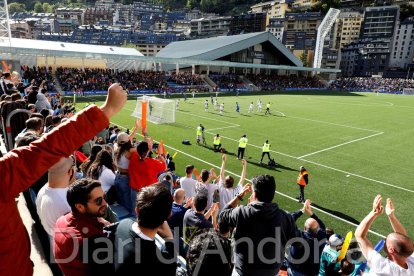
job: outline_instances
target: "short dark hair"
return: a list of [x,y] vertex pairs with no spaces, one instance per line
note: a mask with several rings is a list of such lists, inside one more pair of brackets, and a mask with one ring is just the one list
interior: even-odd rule
[[45,119],[47,116],[50,116],[50,111],[47,109],[43,109],[40,111],[40,115],[41,113]]
[[19,141],[16,146],[18,147],[27,146],[34,141],[38,140],[41,137],[35,133],[31,132],[26,132],[23,136]]
[[[187,255],[187,267],[189,275],[206,276],[214,275],[217,276],[230,276],[232,272],[231,255],[232,252],[230,240],[225,238],[220,235],[213,229],[205,229],[200,231],[193,237],[189,243]],[[221,258],[224,254],[225,259]]]
[[227,188],[232,188],[234,184],[234,178],[231,176],[226,176],[224,182],[224,186]]
[[89,195],[93,189],[98,188],[96,187],[101,187],[101,183],[99,181],[85,178],[78,180],[71,185],[69,187],[67,193],[67,201],[73,212],[78,212],[75,206],[75,204],[79,204],[86,205],[89,199]]
[[199,212],[205,210],[205,209],[207,206],[208,201],[208,197],[207,194],[201,191],[197,193],[194,199],[194,205],[197,211]]
[[137,216],[139,225],[145,228],[154,229],[160,226],[169,216],[171,212],[173,201],[171,194],[164,184],[160,183],[157,183],[143,188],[138,192],[136,200],[136,207],[138,210]]
[[201,171],[201,179],[204,183],[205,182],[208,180],[210,174],[209,171],[208,171],[204,169]]
[[269,203],[273,200],[276,189],[276,183],[274,177],[266,174],[253,178],[252,183],[252,187],[257,199],[262,202]]
[[43,120],[39,118],[35,117],[31,118],[30,118],[25,122],[27,130],[34,130],[36,131],[42,128],[43,124]]
[[188,174],[192,173],[194,169],[194,165],[187,165],[185,170],[186,174]]
[[149,146],[147,142],[143,141],[139,142],[141,143],[138,143],[137,147],[136,147],[138,155],[141,157],[139,158],[145,158],[146,155],[149,149]]
[[11,96],[12,98],[12,101],[16,101],[17,100],[22,99],[22,98],[21,94],[16,92],[17,93],[13,93]]
[[53,116],[52,118],[52,122],[53,124],[57,124],[61,122],[62,118],[58,116]]
[[351,262],[350,263],[347,259],[343,259],[341,262],[341,269],[342,275],[351,275],[355,268],[355,264]]

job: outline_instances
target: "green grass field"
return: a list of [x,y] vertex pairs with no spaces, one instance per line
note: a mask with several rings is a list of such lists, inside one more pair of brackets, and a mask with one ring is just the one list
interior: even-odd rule
[[[223,147],[229,152],[228,173],[239,175],[241,171],[241,164],[234,155],[237,151],[238,140],[243,134],[247,134],[249,142],[246,152],[248,164],[247,178],[266,173],[275,176],[277,183],[277,193],[274,200],[282,208],[288,211],[298,210],[302,206],[297,202],[298,190],[296,182],[299,166],[305,166],[310,174],[310,184],[305,191],[306,198],[311,199],[315,207],[314,211],[326,224],[340,234],[345,235],[347,231],[355,231],[355,225],[370,211],[375,195],[380,194],[393,199],[397,215],[412,236],[414,232],[414,221],[409,219],[412,214],[414,190],[414,172],[412,168],[413,142],[414,97],[399,95],[376,95],[371,93],[303,92],[289,92],[270,95],[230,96],[219,96],[219,102],[225,102],[225,111],[223,115],[213,110],[209,96],[181,101],[179,109],[176,113],[176,123],[169,125],[159,125],[149,124],[149,134],[157,140],[163,140],[169,153],[179,152],[175,159],[179,174],[183,174],[185,165],[194,164],[199,170],[214,167],[218,171],[221,164],[221,155],[195,143],[196,127],[201,123],[205,126],[207,144],[212,147],[213,134],[220,133]],[[131,99],[120,114],[113,119],[112,123],[131,128],[135,119],[131,115],[136,103]],[[271,155],[279,165],[275,168],[260,166],[261,146],[266,139],[272,144]],[[385,235],[391,231],[391,227],[385,214],[372,225],[372,230],[381,235]],[[264,116],[265,104],[271,102],[272,115]],[[256,112],[256,103],[259,97],[263,104],[263,113]],[[255,106],[254,114],[248,114],[248,106],[252,100]],[[209,111],[205,113],[203,104],[205,99],[209,100]],[[240,114],[235,112],[235,101],[240,103],[241,110]],[[187,146],[180,143],[184,139],[190,139],[193,145]],[[377,240],[381,237],[371,233],[372,240]],[[303,227],[304,215],[298,223],[299,227]]]

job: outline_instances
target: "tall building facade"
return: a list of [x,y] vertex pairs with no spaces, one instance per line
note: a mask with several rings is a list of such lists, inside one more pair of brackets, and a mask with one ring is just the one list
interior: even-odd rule
[[407,18],[402,22],[398,25],[396,35],[395,33],[392,49],[392,55],[391,55],[389,67],[392,68],[407,69],[408,65],[413,63],[414,53],[414,18]]
[[399,6],[382,6],[380,7],[369,7],[365,8],[364,21],[361,28],[359,41],[356,43],[352,43],[342,48],[341,61],[341,69],[343,74],[347,74],[353,76],[369,77],[375,75],[385,76],[390,63],[391,52],[392,54],[393,37],[396,32],[399,15]]

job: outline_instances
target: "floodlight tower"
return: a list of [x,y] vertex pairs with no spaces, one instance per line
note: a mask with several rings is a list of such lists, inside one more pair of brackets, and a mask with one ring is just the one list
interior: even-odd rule
[[3,40],[8,40],[10,44],[11,42],[11,32],[10,28],[9,19],[8,5],[7,0],[0,0],[0,39]]
[[336,20],[336,19],[340,13],[340,10],[332,8],[331,7],[318,28],[316,43],[314,59],[313,66],[313,68],[320,68],[322,59],[324,42],[326,35],[328,34]]

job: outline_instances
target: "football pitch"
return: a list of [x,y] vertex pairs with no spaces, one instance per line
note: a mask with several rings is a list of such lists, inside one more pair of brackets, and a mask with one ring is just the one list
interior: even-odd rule
[[[237,158],[238,139],[245,133],[249,139],[245,158],[248,162],[246,184],[248,179],[261,174],[269,174],[275,176],[277,188],[274,200],[283,209],[294,212],[302,207],[295,198],[300,194],[296,182],[299,166],[305,166],[309,173],[309,184],[305,190],[305,197],[312,200],[314,212],[321,218],[326,225],[342,235],[355,230],[356,226],[371,209],[374,196],[381,194],[385,200],[388,196],[393,200],[397,216],[407,229],[411,237],[414,233],[414,221],[410,218],[413,213],[414,185],[413,155],[414,151],[414,97],[410,96],[366,93],[330,92],[291,92],[266,95],[219,96],[217,100],[225,106],[223,115],[215,111],[211,103],[210,96],[182,99],[176,112],[176,124],[158,125],[149,123],[148,132],[155,140],[163,140],[167,151],[171,154],[177,153],[175,160],[178,175],[183,175],[186,164],[194,164],[197,170],[215,168],[218,174],[221,164],[221,154],[212,151],[213,135],[220,133],[222,146],[228,151],[227,174],[234,175],[236,182],[241,172],[241,163]],[[135,118],[131,116],[136,104],[136,100],[129,100],[122,112],[112,119],[113,124],[132,129]],[[374,222],[370,236],[372,240],[377,241],[392,230],[385,214]],[[271,145],[271,156],[279,164],[275,167],[268,167],[260,164],[261,148],[266,139]],[[207,147],[196,145],[196,127],[201,123],[205,128]],[[267,101],[271,103],[271,115],[264,115]],[[262,103],[262,112],[258,112],[256,103],[259,98]],[[204,111],[204,103],[206,99],[210,102],[208,112]],[[254,113],[248,113],[250,101],[254,103]],[[298,226],[302,229],[306,214],[298,222]],[[182,145],[184,139],[190,140],[192,145]],[[236,100],[240,106],[240,113],[236,113]]]

